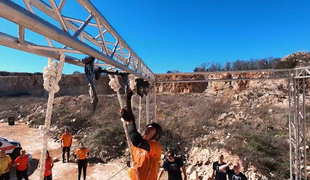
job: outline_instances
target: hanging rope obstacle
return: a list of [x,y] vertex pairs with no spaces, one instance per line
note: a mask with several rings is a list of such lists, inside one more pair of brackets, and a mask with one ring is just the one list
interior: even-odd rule
[[[110,81],[109,83],[110,87],[117,93],[118,100],[121,108],[122,110],[124,107],[119,90],[120,90],[121,86],[118,80],[118,76],[116,75],[115,74],[113,79],[113,76],[109,74]],[[128,133],[125,121],[122,118],[123,127],[124,129],[127,142],[130,154],[131,168],[134,169],[136,177],[137,180],[139,179],[138,176],[137,171],[135,167],[135,164],[133,160],[132,145],[130,140],[128,136]]]
[[45,121],[44,126],[40,126],[41,134],[42,139],[43,137],[43,145],[41,153],[40,164],[40,180],[44,180],[45,165],[46,159],[46,155],[48,144],[48,140],[50,132],[51,118],[54,100],[54,94],[58,92],[60,88],[58,84],[62,76],[62,72],[65,60],[65,55],[64,53],[60,53],[60,61],[58,66],[57,62],[56,62],[49,58],[48,61],[48,66],[44,67],[43,72],[44,85],[45,90],[49,92],[49,96],[47,105]]

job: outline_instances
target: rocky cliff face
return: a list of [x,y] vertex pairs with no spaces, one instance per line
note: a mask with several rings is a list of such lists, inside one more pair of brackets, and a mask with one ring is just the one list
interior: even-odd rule
[[[47,97],[48,93],[43,87],[43,79],[41,74],[19,73],[8,73],[2,72],[0,75],[0,97],[7,96],[17,96],[28,95],[42,97]],[[88,94],[88,83],[86,79],[84,74],[80,74],[78,75],[64,75],[59,83],[60,87],[60,91],[55,96],[74,95]],[[96,88],[98,94],[111,94],[115,92],[108,86],[109,78],[107,77],[101,77],[98,81],[94,81]]]

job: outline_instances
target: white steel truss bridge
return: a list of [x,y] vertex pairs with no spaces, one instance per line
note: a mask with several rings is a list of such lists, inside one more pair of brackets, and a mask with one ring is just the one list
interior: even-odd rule
[[[306,124],[306,105],[308,89],[310,74],[310,67],[304,67],[292,69],[244,71],[216,72],[210,72],[154,74],[149,68],[117,32],[99,11],[89,0],[76,0],[76,3],[80,5],[89,14],[85,20],[67,16],[63,9],[66,4],[66,0],[61,0],[58,4],[53,0],[19,0],[16,2],[9,0],[0,0],[0,17],[17,24],[18,32],[16,36],[9,35],[8,32],[0,32],[0,45],[57,60],[60,60],[60,53],[81,54],[89,55],[96,58],[95,66],[99,66],[109,70],[117,70],[129,73],[138,78],[141,78],[155,85],[157,83],[188,83],[199,82],[203,83],[215,81],[238,81],[261,80],[287,79],[289,90],[289,120],[290,154],[290,178],[298,180],[307,179]],[[49,46],[39,45],[34,39],[29,41],[25,41],[25,29],[44,36]],[[83,67],[86,65],[79,58],[72,56],[66,54],[64,62]],[[48,21],[42,18],[35,13],[34,8],[45,14],[55,20],[56,24]],[[86,28],[91,26],[97,28],[97,33],[86,32]],[[254,74],[253,78],[246,78],[245,73]],[[154,87],[154,91],[155,113],[156,111],[156,92]],[[55,47],[53,41],[62,44],[62,47]],[[105,38],[108,34],[113,40]],[[148,112],[147,114],[147,121],[149,121]],[[230,75],[224,77],[223,74]],[[154,119],[156,122],[156,112]]]

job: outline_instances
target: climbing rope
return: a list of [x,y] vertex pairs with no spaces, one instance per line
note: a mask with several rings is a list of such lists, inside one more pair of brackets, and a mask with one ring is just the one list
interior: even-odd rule
[[112,176],[107,180],[110,180],[122,171],[128,166],[126,166],[124,167]]
[[45,121],[44,126],[40,126],[40,136],[42,137],[43,141],[43,145],[41,153],[40,164],[40,180],[44,180],[45,165],[46,159],[46,155],[48,144],[48,139],[51,133],[50,132],[51,116],[53,107],[54,99],[54,94],[58,92],[60,88],[58,84],[62,76],[62,72],[65,60],[65,55],[64,53],[60,53],[60,60],[59,65],[54,61],[50,58],[48,60],[48,66],[44,67],[43,72],[44,85],[45,90],[49,92],[49,96],[47,105]]
[[[109,74],[110,81],[109,83],[110,87],[117,93],[118,100],[121,108],[122,110],[124,107],[119,90],[120,90],[121,86],[118,80],[118,76],[116,75],[115,74],[113,79],[113,76]],[[136,180],[139,180],[136,168],[135,169],[135,164],[133,160],[132,145],[130,139],[129,141],[128,133],[125,121],[122,118],[123,127],[124,129],[127,142],[131,159],[131,168],[133,168],[135,172],[136,178]]]

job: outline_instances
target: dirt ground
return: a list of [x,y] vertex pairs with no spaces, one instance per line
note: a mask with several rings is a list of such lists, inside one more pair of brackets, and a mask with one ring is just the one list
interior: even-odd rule
[[[13,126],[10,126],[6,123],[0,123],[0,136],[15,140],[20,142],[23,148],[28,153],[32,154],[33,157],[31,163],[32,168],[28,172],[30,175],[29,180],[39,180],[39,170],[37,169],[39,161],[42,145],[42,140],[39,135],[39,129],[29,128],[27,125],[18,123]],[[125,164],[120,162],[120,160],[116,160],[105,164],[101,164],[89,165],[87,169],[87,180],[106,180],[110,179],[117,180],[128,180],[127,169],[128,168],[124,168]],[[54,166],[52,170],[53,180],[76,180],[78,175],[77,164],[75,163],[62,163],[62,161],[54,162]],[[60,144],[56,142],[51,138],[48,143],[48,149],[52,157],[58,157],[61,161],[61,151]],[[15,172],[15,168],[11,168],[11,180],[16,180]]]

